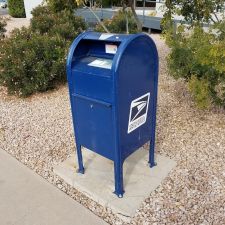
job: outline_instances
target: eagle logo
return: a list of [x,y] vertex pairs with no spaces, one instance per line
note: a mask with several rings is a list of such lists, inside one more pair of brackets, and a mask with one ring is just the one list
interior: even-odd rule
[[133,131],[142,125],[146,122],[148,110],[150,95],[150,93],[148,93],[136,99],[131,102],[129,119],[128,126],[128,133],[132,132]]

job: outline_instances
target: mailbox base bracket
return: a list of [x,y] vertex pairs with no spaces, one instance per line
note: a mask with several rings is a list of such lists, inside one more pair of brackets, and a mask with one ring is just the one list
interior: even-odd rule
[[83,168],[84,169],[79,169],[75,172],[82,174],[86,173],[85,172],[85,169]]
[[119,197],[119,198],[123,198],[123,193],[124,195],[125,191],[123,191],[120,193],[119,193],[115,191],[113,193]]
[[149,167],[152,168],[158,165],[157,164],[156,162],[152,163],[149,162]]

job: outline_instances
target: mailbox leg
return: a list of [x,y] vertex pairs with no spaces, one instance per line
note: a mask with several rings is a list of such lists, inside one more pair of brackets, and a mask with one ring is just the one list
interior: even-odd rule
[[119,162],[114,162],[114,166],[115,182],[115,189],[114,193],[120,198],[122,198],[124,193],[123,184],[123,163]]
[[78,145],[77,143],[77,153],[78,161],[79,169],[76,171],[79,173],[84,174],[83,157],[82,159],[82,155],[81,146],[80,144]]
[[154,139],[150,141],[150,145],[149,158],[149,164],[150,168],[151,168],[157,165],[155,161],[155,153],[154,155],[155,149],[155,139]]
[[155,161],[155,144],[156,122],[156,104],[157,100],[155,97],[153,105],[153,112],[152,123],[152,127],[150,141],[149,159],[149,164],[150,168],[151,168],[157,165]]

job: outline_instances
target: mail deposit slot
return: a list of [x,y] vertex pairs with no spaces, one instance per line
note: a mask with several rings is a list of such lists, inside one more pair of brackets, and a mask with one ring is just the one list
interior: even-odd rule
[[67,73],[72,113],[75,135],[79,168],[78,172],[84,173],[81,147],[83,146],[113,161],[114,162],[115,184],[115,194],[120,197],[124,195],[123,180],[123,163],[127,157],[147,142],[150,141],[149,159],[150,168],[155,165],[154,155],[155,137],[157,96],[158,76],[158,55],[156,47],[152,39],[147,34],[135,34],[129,35],[105,34],[93,32],[85,32],[78,36],[73,43],[70,49],[67,61]]

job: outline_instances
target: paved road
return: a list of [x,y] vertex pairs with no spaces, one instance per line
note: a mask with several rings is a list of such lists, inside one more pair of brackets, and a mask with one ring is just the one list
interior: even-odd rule
[[0,8],[0,16],[7,15],[8,13],[8,9],[4,9]]
[[3,225],[73,225],[106,225],[106,223],[98,217],[93,214],[88,210],[52,185],[16,160],[4,151],[0,149],[0,224]]

